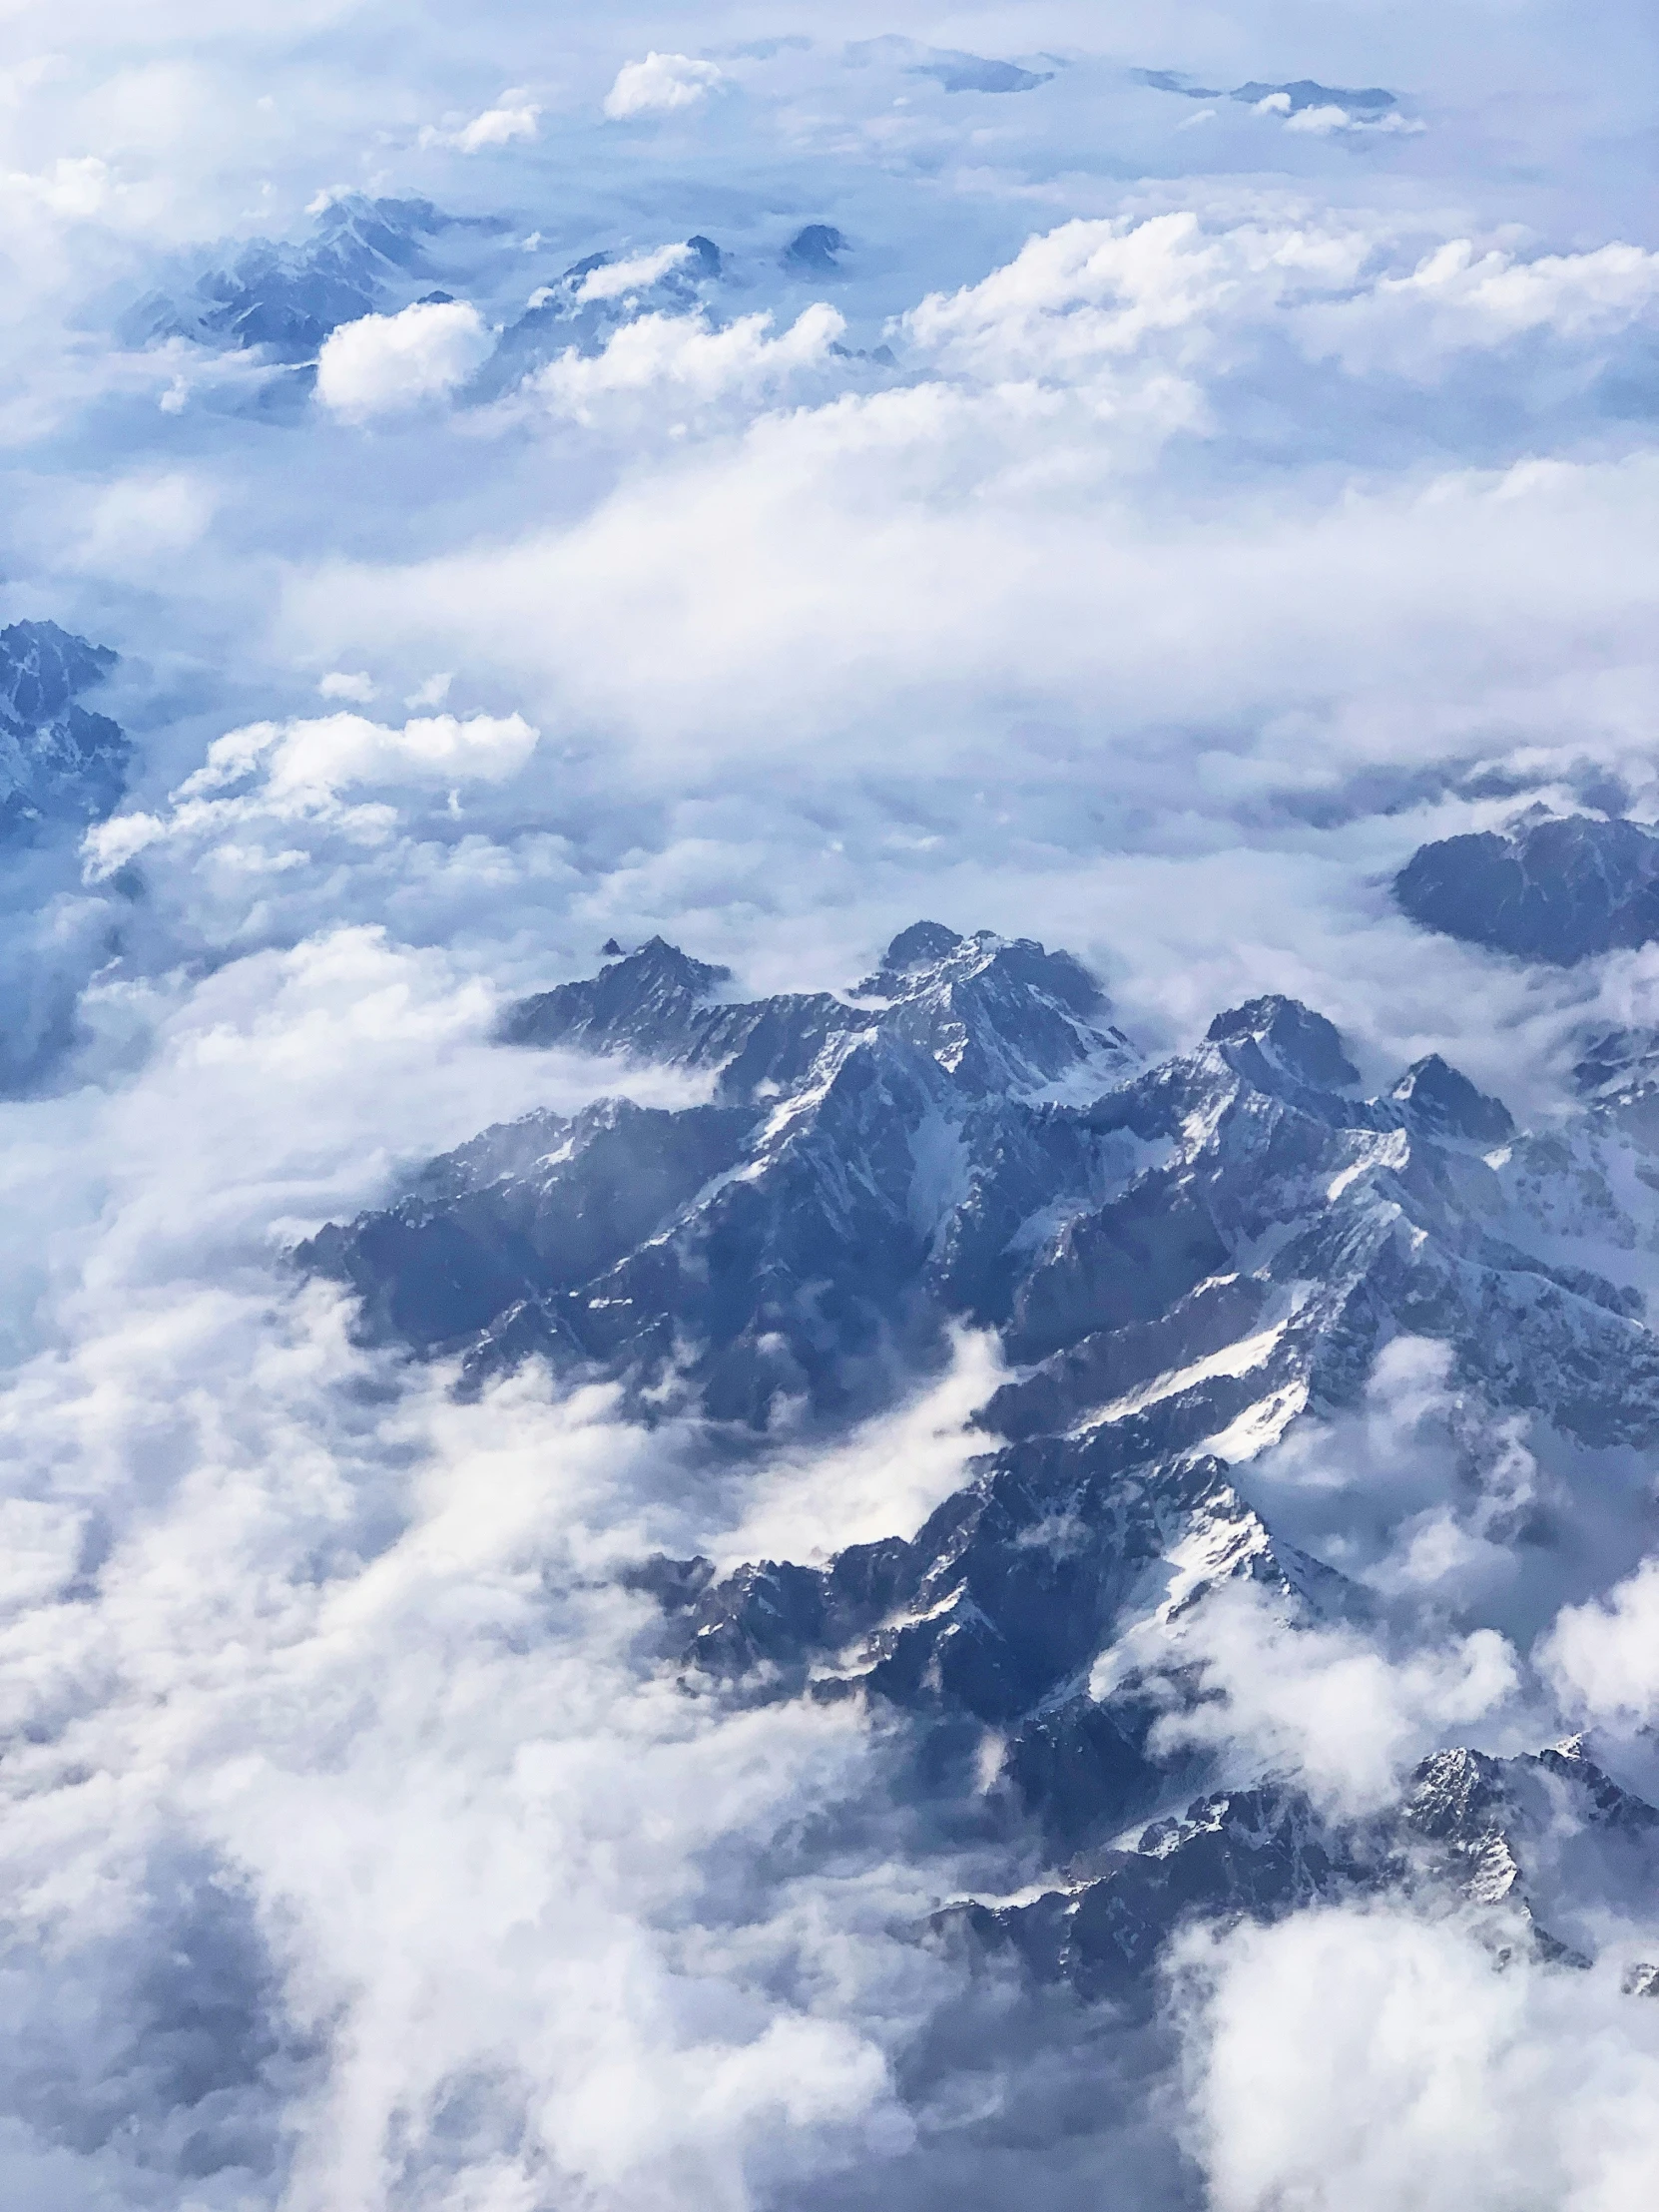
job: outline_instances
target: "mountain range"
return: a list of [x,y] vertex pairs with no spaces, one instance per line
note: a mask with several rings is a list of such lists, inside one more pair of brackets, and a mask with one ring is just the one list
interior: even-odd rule
[[917,1785],[972,1834],[1006,1840],[1010,1885],[944,1909],[927,1939],[1012,1947],[1033,1973],[1121,1997],[1190,1913],[1273,1915],[1316,1897],[1425,1886],[1479,1905],[1499,1950],[1520,1943],[1563,1964],[1590,1954],[1595,1901],[1659,1873],[1659,1816],[1608,1778],[1577,1742],[1505,1759],[1450,1743],[1415,1772],[1396,1805],[1361,1820],[1322,1810],[1288,1773],[1222,1778],[1169,1725],[1203,1697],[1193,1629],[1241,1594],[1289,1632],[1376,1620],[1387,1597],[1322,1558],[1253,1494],[1253,1465],[1298,1426],[1353,1416],[1386,1348],[1404,1339],[1432,1347],[1472,1419],[1459,1480],[1465,1528],[1522,1556],[1572,1548],[1546,1496],[1518,1490],[1501,1441],[1517,1424],[1581,1456],[1659,1444],[1659,1347],[1648,1314],[1659,1271],[1659,1046],[1619,1033],[1589,1048],[1572,1119],[1536,1133],[1433,1054],[1368,1090],[1333,1023],[1288,997],[1264,996],[1218,1014],[1198,1044],[1159,1060],[1139,1054],[1083,964],[1037,943],[916,923],[852,991],[738,998],[727,973],[658,939],[507,1011],[502,1039],[678,1068],[704,1085],[701,1101],[670,1110],[615,1100],[501,1124],[416,1172],[388,1206],[309,1239],[297,1263],[350,1287],[367,1336],[456,1361],[463,1389],[534,1356],[568,1381],[609,1379],[641,1419],[685,1418],[741,1450],[774,1432],[832,1436],[942,1370],[962,1329],[990,1334],[1005,1376],[975,1415],[985,1450],[922,1526],[811,1560],[642,1559],[629,1577],[661,1605],[664,1661],[700,1697],[855,1699],[901,1734]]

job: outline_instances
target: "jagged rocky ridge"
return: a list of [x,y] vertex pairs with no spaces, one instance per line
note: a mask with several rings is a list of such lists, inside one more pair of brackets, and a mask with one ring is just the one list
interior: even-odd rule
[[47,622],[17,622],[0,631],[0,837],[15,839],[37,836],[55,830],[78,830],[109,815],[124,795],[132,748],[119,724],[80,705],[80,695],[102,683],[117,665],[118,655]]
[[[1332,1823],[1286,1782],[1221,1792],[1159,1724],[1202,1690],[1183,1657],[1184,1624],[1230,1592],[1251,1591],[1289,1626],[1365,1613],[1369,1596],[1273,1531],[1241,1491],[1239,1470],[1303,1412],[1355,1405],[1384,1345],[1400,1333],[1444,1342],[1457,1384],[1492,1409],[1528,1413],[1583,1447],[1659,1442],[1659,1347],[1645,1317],[1654,1272],[1659,1090],[1621,1046],[1576,1124],[1534,1137],[1437,1055],[1368,1097],[1333,1025],[1291,999],[1267,996],[1219,1015],[1197,1047],[1147,1066],[1084,968],[1036,944],[918,923],[854,991],[736,1000],[726,974],[658,940],[509,1011],[508,1040],[669,1063],[704,1078],[706,1101],[670,1112],[610,1099],[573,1117],[537,1114],[490,1131],[422,1171],[390,1208],[320,1232],[299,1257],[355,1289],[368,1332],[458,1357],[473,1381],[533,1353],[567,1374],[617,1379],[646,1418],[674,1408],[754,1434],[780,1421],[833,1429],[944,1358],[958,1325],[996,1333],[1010,1376],[979,1413],[986,1453],[916,1535],[851,1547],[824,1564],[761,1560],[722,1577],[701,1559],[642,1564],[686,1683],[713,1697],[860,1698],[902,1732],[925,1788],[976,1832],[1005,1835],[1034,1894],[953,1909],[938,1933],[1002,1944],[1093,1994],[1123,1988],[1188,1910],[1272,1912],[1360,1885],[1476,1882],[1472,1810],[1434,1831],[1429,1800],[1451,1770],[1423,1770],[1410,1799],[1380,1824]],[[1516,1866],[1545,1857],[1535,1778],[1603,1791],[1581,1751],[1487,1770],[1462,1750],[1470,1806],[1503,1803]],[[1535,1943],[1546,1956],[1574,1949],[1552,1898]],[[1517,1875],[1493,1911],[1533,1911]],[[1652,1820],[1619,1800],[1644,1852]]]
[[[932,1922],[935,1935],[992,1952],[1011,1947],[1042,1980],[1068,1980],[1084,1997],[1136,1998],[1169,1937],[1189,1919],[1239,1916],[1271,1921],[1312,1905],[1389,1892],[1432,1896],[1471,1909],[1500,1964],[1517,1948],[1550,1963],[1584,1967],[1590,1958],[1553,1930],[1554,1916],[1576,1929],[1586,1900],[1650,1889],[1659,1870],[1659,1811],[1617,1786],[1574,1738],[1535,1754],[1499,1760],[1465,1748],[1449,1748],[1419,1763],[1398,1802],[1365,1822],[1324,1818],[1303,1791],[1277,1784],[1210,1794],[1178,1816],[1155,1821],[1130,1847],[1081,1854],[1056,1887],[1012,1902],[968,1900],[943,1909]],[[1638,1960],[1627,1973],[1632,1991],[1644,1991],[1652,1964]]]
[[1659,937],[1659,835],[1627,820],[1574,816],[1526,821],[1506,832],[1487,831],[1460,835],[1420,846],[1393,880],[1394,897],[1404,912],[1427,928],[1527,960],[1567,965],[1616,948],[1638,946]]
[[261,348],[270,360],[291,364],[312,363],[325,337],[337,326],[392,304],[405,305],[432,272],[430,243],[458,221],[421,199],[374,199],[352,193],[332,199],[316,216],[311,236],[298,244],[252,239],[224,265],[212,265],[186,277],[177,290],[153,290],[126,313],[118,331],[125,342],[139,347],[174,339],[239,350]]

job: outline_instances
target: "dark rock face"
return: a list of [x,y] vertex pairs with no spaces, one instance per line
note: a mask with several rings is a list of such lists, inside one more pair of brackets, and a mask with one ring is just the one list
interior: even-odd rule
[[1435,1053],[1412,1064],[1387,1095],[1402,1108],[1408,1127],[1425,1136],[1464,1140],[1487,1146],[1501,1146],[1516,1134],[1514,1121],[1501,1102],[1482,1093],[1464,1076]]
[[[717,1000],[724,974],[656,940],[586,982],[562,986],[512,1010],[504,1032],[512,1041],[654,1057],[714,1075],[716,1105],[673,1116],[607,1106],[566,1124],[547,1116],[490,1135],[435,1166],[390,1213],[322,1234],[300,1256],[362,1291],[367,1321],[429,1349],[462,1349],[479,1372],[537,1350],[659,1382],[671,1372],[722,1417],[763,1420],[781,1395],[846,1408],[903,1353],[925,1359],[938,1352],[948,1317],[970,1302],[1008,1308],[1020,1262],[1000,1249],[1023,1214],[1062,1187],[1090,1184],[1092,1142],[1067,1122],[1008,1104],[1008,1090],[1034,1091],[1091,1067],[1103,1081],[1133,1062],[1095,984],[1073,959],[1027,942],[939,931],[933,957],[906,943],[850,1001],[815,993],[740,1004]],[[597,1241],[590,1224],[627,1219],[630,1243]],[[956,1205],[975,1178],[991,1187],[989,1211]]]
[[151,344],[172,337],[239,349],[261,347],[274,359],[294,364],[313,360],[325,337],[337,326],[379,309],[427,272],[426,243],[453,220],[423,200],[375,199],[349,194],[333,201],[318,215],[312,238],[297,246],[254,239],[225,268],[207,271],[182,298],[156,292],[139,301],[124,319],[120,334],[130,344]]
[[1131,1848],[1085,1854],[1069,1868],[1066,1884],[1013,1907],[964,1900],[935,1917],[935,1933],[993,1950],[1011,1944],[1041,1979],[1070,1981],[1084,1997],[1135,2001],[1169,1936],[1192,1919],[1275,1921],[1316,1902],[1431,1889],[1457,1896],[1484,1915],[1490,1942],[1500,1961],[1517,1947],[1550,1964],[1584,1967],[1588,1957],[1545,1926],[1545,1917],[1581,1896],[1640,1895],[1659,1875],[1659,1811],[1617,1786],[1574,1741],[1503,1761],[1460,1747],[1422,1761],[1394,1806],[1364,1822],[1324,1817],[1301,1791],[1276,1784],[1200,1798],[1182,1816],[1152,1823]]
[[933,52],[927,60],[912,65],[910,74],[933,78],[948,93],[1006,94],[1033,90],[1051,79],[1053,71],[1035,72],[1006,61],[983,58],[966,52]]
[[625,1578],[662,1607],[663,1656],[695,1696],[858,1701],[899,1743],[919,1803],[1007,1855],[1018,1902],[981,1895],[939,1916],[937,1940],[1013,1949],[1037,1975],[1126,2002],[1175,1929],[1194,1913],[1273,1917],[1319,1899],[1427,1884],[1489,1915],[1495,1943],[1566,1963],[1595,1947],[1592,1901],[1655,1873],[1655,1816],[1567,1745],[1519,1761],[1442,1751],[1377,1820],[1339,1822],[1277,1776],[1229,1790],[1160,1723],[1205,1693],[1181,1639],[1208,1606],[1250,1602],[1286,1626],[1367,1614],[1367,1595],[1275,1532],[1248,1499],[1248,1459],[1309,1405],[1331,1411],[1359,1400],[1382,1346],[1399,1334],[1440,1340],[1455,1389],[1589,1444],[1659,1444],[1659,1346],[1623,1264],[1645,1235],[1617,1192],[1659,1186],[1658,1054],[1643,1039],[1603,1039],[1586,1054],[1588,1100],[1577,1125],[1535,1137],[1436,1054],[1370,1099],[1335,1027],[1289,998],[1262,997],[1218,1016],[1196,1048],[1144,1066],[1085,968],[1039,944],[917,922],[853,991],[735,1000],[729,974],[658,939],[510,1009],[507,1040],[674,1065],[703,1077],[708,1102],[671,1111],[607,1100],[571,1118],[532,1114],[429,1164],[387,1209],[320,1232],[298,1258],[353,1288],[369,1332],[460,1357],[474,1378],[534,1354],[567,1375],[619,1381],[644,1418],[678,1408],[738,1450],[783,1419],[829,1433],[943,1358],[953,1325],[994,1331],[1011,1372],[977,1414],[986,1453],[918,1531],[845,1548],[826,1562],[645,1560]]
[[1345,1089],[1359,1082],[1359,1072],[1345,1054],[1338,1031],[1326,1018],[1281,995],[1266,996],[1217,1016],[1206,1033],[1208,1042],[1234,1046],[1229,1064],[1263,1077],[1271,1086],[1276,1077],[1316,1090]]
[[936,1511],[913,1540],[854,1546],[821,1569],[766,1562],[706,1588],[692,1616],[689,1655],[700,1669],[729,1678],[764,1677],[787,1685],[863,1686],[911,1707],[920,1701],[1001,1726],[1033,1712],[1115,1640],[1178,1525],[1195,1544],[1194,1588],[1243,1574],[1290,1595],[1334,1588],[1337,1578],[1289,1547],[1274,1546],[1214,1458],[1139,1460],[1123,1438],[1106,1429],[1084,1439],[1037,1438],[993,1454],[975,1480]]
[[1289,112],[1298,113],[1311,108],[1338,106],[1350,114],[1370,119],[1384,115],[1398,106],[1396,95],[1383,88],[1343,88],[1327,86],[1313,79],[1274,84],[1251,81],[1234,89],[1227,97],[1252,106],[1277,96],[1289,101]]
[[1146,1458],[1143,1439],[1105,1428],[1084,1439],[1041,1437],[989,1455],[969,1485],[942,1504],[914,1538],[849,1547],[822,1568],[765,1560],[719,1580],[699,1575],[706,1562],[660,1563],[657,1573],[690,1590],[675,1633],[690,1675],[746,1697],[863,1698],[908,1718],[919,1765],[935,1775],[978,1769],[982,1788],[985,1743],[995,1741],[997,1797],[1061,1859],[1145,1815],[1169,1787],[1168,1767],[1148,1750],[1149,1733],[1164,1707],[1160,1693],[1131,1674],[1103,1701],[1088,1686],[1092,1661],[1132,1631],[1231,1584],[1250,1583],[1294,1613],[1340,1609],[1351,1594],[1341,1577],[1271,1535],[1211,1457]]
[[847,250],[848,242],[836,228],[823,224],[805,226],[791,241],[782,255],[782,266],[791,274],[805,276],[831,276],[838,273],[838,257]]
[[1394,898],[1411,918],[1442,933],[1526,959],[1566,965],[1612,949],[1637,946],[1659,936],[1659,836],[1631,822],[1577,817],[1532,823],[1505,834],[1486,832],[1458,836],[1421,846],[1394,879]]
[[842,1415],[890,1382],[893,1361],[934,1358],[953,1320],[996,1329],[1020,1369],[983,1416],[1003,1434],[1023,1438],[1105,1419],[1143,1438],[1146,1453],[1193,1448],[1251,1411],[1353,1399],[1385,1338],[1398,1331],[1448,1340],[1459,1380],[1596,1443],[1659,1438],[1659,1351],[1634,1288],[1526,1249],[1527,1214],[1511,1186],[1549,1173],[1548,1138],[1515,1143],[1508,1113],[1438,1058],[1417,1063],[1383,1098],[1355,1097],[1355,1071],[1330,1023],[1286,999],[1262,999],[1219,1017],[1198,1049],[1141,1072],[1091,977],[1064,953],[929,923],[904,931],[857,992],[724,1001],[725,974],[660,941],[512,1009],[504,1029],[511,1041],[666,1061],[708,1076],[714,1104],[674,1114],[615,1105],[493,1132],[428,1170],[389,1212],[324,1232],[301,1256],[359,1289],[370,1326],[466,1357],[476,1374],[533,1352],[684,1392],[721,1416],[766,1421],[786,1396]]
[[1150,1824],[1134,1848],[1094,1854],[1088,1873],[1027,1903],[1005,1907],[970,1900],[947,1908],[933,1918],[934,1935],[994,1951],[1010,1945],[1040,1981],[1067,1981],[1085,1998],[1145,2003],[1151,1973],[1171,1936],[1190,1920],[1277,1920],[1300,1908],[1375,1884],[1374,1865],[1350,1839],[1329,1832],[1302,1793],[1271,1787],[1195,1800],[1184,1816]]
[[353,1234],[327,1228],[304,1250],[307,1263],[352,1283],[375,1327],[425,1350],[461,1342],[532,1307],[555,1337],[561,1334],[562,1308],[657,1234],[711,1179],[736,1163],[751,1117],[711,1107],[668,1115],[608,1100],[572,1120],[545,1114],[488,1133],[428,1169],[398,1206],[364,1221]]
[[723,1002],[717,997],[730,971],[693,960],[658,937],[591,980],[559,986],[511,1008],[501,1031],[508,1042],[629,1055],[643,1061],[721,1070],[722,1096],[773,1098],[802,1084],[832,1041],[876,1034],[914,1044],[962,1086],[978,1092],[1050,1084],[1089,1064],[1119,1069],[1134,1058],[1096,983],[1071,955],[984,932],[964,938],[936,923],[919,923],[895,937],[877,971],[858,985],[850,1001],[827,993],[789,994],[758,1002]]
[[55,829],[80,829],[109,815],[123,796],[132,748],[120,725],[79,705],[79,695],[103,681],[118,661],[114,652],[67,633],[51,622],[22,622],[0,631],[0,837],[30,836]]

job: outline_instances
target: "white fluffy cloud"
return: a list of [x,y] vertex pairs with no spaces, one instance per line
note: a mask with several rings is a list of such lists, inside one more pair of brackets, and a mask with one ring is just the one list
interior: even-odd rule
[[476,308],[466,301],[417,302],[394,314],[367,314],[334,330],[324,341],[317,364],[317,397],[332,412],[352,422],[398,412],[447,396],[486,360],[493,340]]
[[1073,221],[1031,241],[1008,266],[952,294],[932,294],[902,318],[902,333],[934,363],[985,382],[1026,379],[1053,386],[1088,385],[1156,363],[1164,372],[1194,375],[1237,367],[1241,354],[1276,324],[1309,356],[1335,355],[1356,372],[1389,368],[1418,374],[1463,349],[1497,346],[1534,329],[1567,342],[1613,334],[1648,322],[1659,299],[1659,255],[1620,243],[1572,255],[1524,254],[1465,238],[1447,239],[1413,259],[1410,233],[1397,220],[1322,215],[1285,203],[1276,211],[1260,204],[1253,210],[1182,211],[1138,220]]
[[1637,2212],[1659,2156],[1659,2044],[1645,2003],[1620,1995],[1616,1970],[1589,1975],[1513,1963],[1497,1972],[1490,1951],[1454,1922],[1431,1923],[1394,1911],[1326,1911],[1188,1945],[1194,1984],[1196,2142],[1218,2212],[1260,2212],[1291,2204],[1310,2212]]
[[478,715],[462,720],[452,715],[414,717],[397,729],[348,713],[319,719],[258,725],[228,734],[210,747],[206,764],[180,788],[180,799],[191,800],[238,782],[259,768],[267,792],[278,802],[288,797],[332,793],[355,783],[446,783],[455,780],[499,781],[521,770],[539,736],[518,714],[500,718]]
[[1652,326],[1659,311],[1659,254],[1619,243],[1577,255],[1542,255],[1526,258],[1460,238],[1437,246],[1406,274],[1384,276],[1347,299],[1310,306],[1303,319],[1305,341],[1313,352],[1331,352],[1356,374],[1381,369],[1416,376],[1430,375],[1446,358],[1471,347],[1502,345],[1529,333],[1556,342],[1598,344],[1625,332]]
[[370,703],[376,695],[377,688],[372,679],[365,672],[329,671],[319,678],[316,689],[324,700],[346,700],[358,705]]
[[676,243],[642,254],[603,264],[587,272],[576,287],[577,298],[583,303],[622,298],[628,292],[650,286],[666,274],[691,259],[691,247],[682,243]]
[[613,120],[625,120],[638,115],[669,113],[693,107],[706,99],[711,89],[722,82],[725,74],[715,63],[689,56],[652,50],[643,60],[627,63],[620,69],[604,103],[604,114]]
[[220,499],[215,484],[187,470],[160,472],[142,471],[111,481],[93,500],[79,551],[80,562],[92,573],[117,577],[138,577],[153,574],[156,561],[184,556],[207,534]]
[[[428,2164],[478,2201],[518,2202],[551,2165],[595,2205],[701,2208],[903,2147],[910,2131],[856,1989],[882,1980],[884,2004],[924,2005],[938,1970],[894,1943],[886,1923],[922,1900],[893,1883],[879,1848],[829,1885],[778,1883],[764,1864],[806,1808],[863,1790],[871,1746],[851,1714],[699,1712],[651,1663],[649,1609],[603,1581],[614,1558],[696,1533],[696,1490],[673,1439],[620,1428],[602,1392],[559,1405],[532,1380],[468,1406],[349,1345],[337,1305],[271,1273],[274,1248],[315,1216],[377,1195],[393,1152],[463,1134],[488,1096],[506,1113],[583,1096],[570,1066],[485,1045],[489,996],[435,957],[411,961],[374,932],[347,931],[210,977],[167,1012],[143,1078],[61,1133],[81,1165],[56,1191],[53,1309],[76,1316],[73,1352],[36,1312],[37,1352],[0,1391],[0,1431],[40,1452],[47,1496],[9,1509],[11,1612],[0,1629],[6,1727],[36,1752],[7,1766],[7,1912],[53,1954],[15,1969],[0,2053],[93,2114],[114,2070],[120,2127],[56,2144],[49,2115],[15,2114],[4,2145],[12,2201],[158,2205],[146,2167],[177,2176],[185,2105],[218,2188],[254,2205],[390,2204],[398,2164],[464,2093],[474,2129]],[[189,2020],[208,1983],[220,1992],[213,2097],[190,2085]],[[108,1610],[79,1604],[74,1580],[89,1540],[101,1547]],[[747,1883],[741,1930],[717,1934],[733,1876]],[[189,1961],[175,1991],[149,1954],[158,1938]],[[5,1109],[12,1145],[45,1128],[35,1108]]]
[[176,790],[164,814],[137,810],[117,815],[88,831],[84,848],[94,878],[105,876],[163,842],[205,854],[233,848],[244,861],[256,860],[248,838],[276,832],[278,847],[256,861],[255,873],[303,866],[307,855],[287,841],[295,826],[312,817],[372,844],[387,835],[396,814],[384,804],[342,808],[337,795],[355,786],[443,791],[505,781],[524,769],[540,734],[520,716],[416,716],[397,728],[343,712],[324,717],[247,726],[214,741],[205,763]]
[[1584,1719],[1620,1730],[1650,1730],[1659,1719],[1659,1559],[1649,1559],[1631,1576],[1613,1586],[1605,1595],[1563,1610],[1541,1650],[1543,1664],[1560,1687],[1572,1711]]
[[1265,1771],[1295,1777],[1317,1802],[1347,1814],[1374,1813],[1396,1794],[1404,1774],[1430,1752],[1478,1733],[1488,1740],[1515,1715],[1521,1676],[1515,1652],[1491,1629],[1390,1654],[1367,1632],[1344,1625],[1295,1625],[1254,1584],[1223,1588],[1197,1608],[1168,1643],[1138,1636],[1100,1661],[1092,1688],[1101,1696],[1129,1662],[1168,1665],[1196,1695],[1157,1723],[1154,1742],[1170,1754],[1198,1746],[1220,1754],[1235,1782]]
[[626,421],[638,421],[641,410],[672,410],[669,420],[679,420],[685,412],[735,400],[752,406],[784,391],[800,374],[823,368],[845,323],[836,309],[820,302],[805,309],[790,327],[774,335],[771,313],[752,314],[718,327],[700,315],[648,313],[620,326],[596,355],[569,349],[530,379],[524,390],[555,413],[583,422],[613,418],[620,409]]
[[504,91],[495,105],[452,129],[424,128],[419,136],[422,146],[447,145],[466,155],[506,147],[517,141],[535,141],[542,109],[523,88]]

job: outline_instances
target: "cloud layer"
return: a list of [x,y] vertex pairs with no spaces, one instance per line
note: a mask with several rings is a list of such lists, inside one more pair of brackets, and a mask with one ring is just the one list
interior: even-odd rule
[[[614,1091],[685,1104],[685,1080],[494,1044],[499,1008],[659,929],[757,989],[849,986],[918,914],[1076,945],[1148,1045],[1189,1041],[1220,1006],[1282,988],[1326,1009],[1379,1082],[1438,1048],[1547,1132],[1584,1032],[1659,1018],[1651,949],[1541,976],[1407,925],[1384,883],[1413,845],[1544,803],[1656,818],[1652,373],[1659,299],[1640,11],[1613,8],[1591,51],[1566,7],[1344,9],[966,9],[944,30],[918,10],[575,10],[494,1],[453,25],[367,1],[132,11],[20,8],[4,78],[6,619],[52,617],[122,652],[104,699],[138,746],[128,799],[88,835],[7,845],[0,975],[0,1355],[4,1933],[0,2195],[26,2212],[807,2208],[1139,2202],[1625,2212],[1653,2172],[1654,2022],[1607,1971],[1493,1970],[1474,1922],[1404,1905],[1191,1936],[1151,2025],[1086,2017],[917,1936],[936,1907],[1037,1854],[906,1796],[904,1747],[854,1703],[738,1707],[679,1686],[654,1605],[616,1578],[650,1552],[801,1559],[912,1529],[961,1480],[998,1368],[981,1336],[871,1425],[729,1441],[524,1373],[480,1397],[355,1340],[350,1310],[292,1275],[288,1248],[484,1126]],[[1312,1630],[1247,1597],[1208,1610],[1159,1664],[1206,1693],[1163,1730],[1210,1777],[1289,1776],[1341,1812],[1369,1811],[1442,1741],[1515,1748],[1579,1726],[1640,1782],[1656,1713],[1652,1469],[1637,1453],[1588,1454],[1462,1389],[1434,1346],[1397,1340],[1347,1407],[1302,1418],[1239,1476],[1263,1512],[1364,1590],[1368,1616]],[[306,335],[202,318],[258,240],[304,248]],[[335,263],[324,224],[349,202],[367,260]],[[174,327],[131,320],[151,298],[197,303]]]

